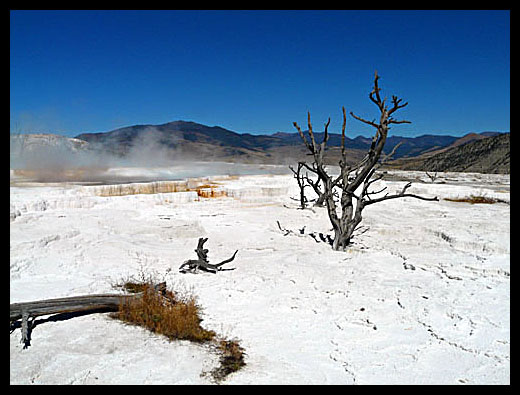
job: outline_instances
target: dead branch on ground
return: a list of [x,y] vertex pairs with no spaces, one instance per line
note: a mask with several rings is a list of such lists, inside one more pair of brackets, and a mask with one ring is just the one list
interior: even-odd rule
[[227,263],[233,261],[238,251],[237,249],[232,257],[221,262],[217,264],[210,264],[207,255],[209,250],[203,248],[204,244],[209,238],[199,238],[197,247],[194,251],[197,253],[198,259],[194,260],[194,259],[185,261],[179,268],[180,272],[184,273],[188,272],[197,273],[198,269],[208,272],[214,273],[214,275],[217,271],[228,270],[235,270],[233,269],[222,269],[222,265]]

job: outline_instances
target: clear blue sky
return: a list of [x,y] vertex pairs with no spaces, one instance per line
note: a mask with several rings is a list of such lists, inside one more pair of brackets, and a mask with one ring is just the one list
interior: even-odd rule
[[[306,113],[310,110],[315,130],[321,130],[327,118],[331,117],[330,132],[340,132],[342,107],[370,120],[378,117],[377,107],[368,100],[375,70],[379,72],[382,95],[397,95],[410,103],[395,116],[413,121],[411,125],[395,125],[390,134],[409,137],[429,133],[460,136],[469,132],[510,131],[510,14],[509,10],[413,11],[283,10],[149,11],[54,11],[10,10],[10,107],[11,131],[56,133],[71,136],[84,132],[100,132],[137,124],[159,124],[177,120],[188,120],[212,126],[217,125],[238,132],[261,134],[279,131],[294,132],[293,120],[306,127]],[[371,128],[350,117],[346,128],[350,137],[373,134]]]

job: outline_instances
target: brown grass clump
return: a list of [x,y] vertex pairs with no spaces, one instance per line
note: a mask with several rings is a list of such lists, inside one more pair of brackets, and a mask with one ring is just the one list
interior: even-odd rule
[[500,199],[487,197],[485,196],[480,196],[470,195],[469,197],[455,198],[445,198],[444,200],[448,201],[457,202],[464,202],[472,204],[487,204],[502,203],[506,203],[508,202]]
[[176,339],[181,340],[188,340],[196,342],[202,342],[211,340],[215,338],[216,332],[206,330],[200,326],[200,307],[198,306],[194,297],[179,297],[172,292],[167,290],[162,294],[156,291],[151,284],[129,283],[125,283],[124,288],[133,293],[142,292],[143,296],[137,299],[131,299],[122,303],[114,317],[126,322],[144,327],[155,333],[161,334],[172,340]]
[[224,380],[227,376],[246,365],[244,359],[245,354],[243,349],[236,340],[227,340],[217,336],[214,331],[204,329],[200,324],[202,320],[200,317],[201,309],[194,296],[187,293],[182,294],[173,292],[164,288],[160,292],[154,286],[157,282],[151,278],[141,275],[141,280],[129,280],[115,286],[123,288],[130,293],[142,293],[142,297],[128,300],[120,304],[118,312],[111,314],[111,317],[121,320],[127,323],[144,327],[155,333],[164,335],[170,340],[187,340],[210,345],[212,349],[220,355],[219,359],[220,365],[210,372],[211,377],[217,384]]

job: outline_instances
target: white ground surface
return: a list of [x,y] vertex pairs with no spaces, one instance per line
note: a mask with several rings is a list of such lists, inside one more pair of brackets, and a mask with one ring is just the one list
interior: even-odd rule
[[[392,200],[366,207],[360,234],[347,252],[334,252],[327,243],[317,243],[308,233],[329,233],[330,227],[325,208],[297,209],[298,188],[292,175],[252,175],[218,181],[231,197],[197,200],[195,192],[107,197],[94,196],[94,187],[66,184],[10,184],[10,303],[97,293],[118,292],[112,284],[143,271],[165,279],[170,289],[186,289],[196,295],[203,310],[203,326],[227,337],[239,339],[247,354],[245,368],[229,376],[223,384],[510,384],[510,205],[501,203],[491,205],[448,202],[442,198],[485,194],[509,201],[509,176],[449,173],[438,178],[446,183],[415,183],[408,191],[441,198],[440,202],[428,202],[409,198]],[[212,384],[205,373],[217,365],[217,356],[206,347],[185,342],[170,342],[141,328],[124,325],[101,313],[56,322],[40,316],[32,333],[31,347],[22,350],[20,328],[10,334],[10,384]],[[182,274],[177,269],[185,260],[194,258],[198,237],[208,237],[209,261],[214,264],[239,251],[234,261],[224,266],[236,270],[212,273]],[[401,189],[405,181],[385,181],[390,191]],[[396,172],[410,178],[428,180],[424,173]],[[285,237],[275,221],[297,233]]]

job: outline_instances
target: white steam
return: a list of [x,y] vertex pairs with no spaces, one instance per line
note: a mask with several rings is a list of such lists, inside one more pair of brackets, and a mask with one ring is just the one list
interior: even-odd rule
[[49,134],[25,134],[11,135],[10,144],[10,163],[11,173],[21,178],[39,182],[60,182],[64,181],[75,182],[111,183],[167,180],[176,180],[191,177],[200,177],[218,175],[258,174],[273,173],[287,173],[286,166],[215,162],[211,147],[202,145],[199,152],[185,152],[177,139],[168,136],[167,140],[155,127],[148,127],[129,143],[125,141],[114,146],[121,150],[113,153],[102,146],[76,139]]

